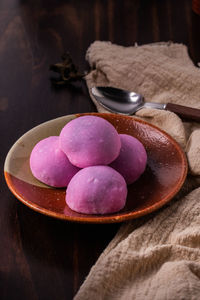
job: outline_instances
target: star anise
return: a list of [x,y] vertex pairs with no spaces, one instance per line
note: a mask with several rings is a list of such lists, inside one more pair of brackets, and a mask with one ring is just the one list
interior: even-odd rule
[[77,81],[83,79],[83,77],[87,74],[83,73],[79,72],[79,71],[76,65],[74,64],[72,59],[69,53],[67,52],[63,54],[61,58],[62,60],[62,62],[50,65],[50,70],[55,72],[59,74],[59,77],[57,78],[51,78],[52,83],[56,85],[64,85],[71,82]]

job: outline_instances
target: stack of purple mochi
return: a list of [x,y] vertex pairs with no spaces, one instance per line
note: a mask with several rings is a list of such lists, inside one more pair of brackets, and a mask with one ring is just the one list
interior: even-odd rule
[[147,156],[145,148],[139,140],[127,134],[119,134],[111,123],[100,117],[94,116],[82,116],[67,123],[61,131],[60,136],[51,136],[42,140],[36,144],[31,153],[30,160],[30,167],[33,175],[40,181],[50,186],[57,187],[67,187],[66,200],[67,205],[74,211],[87,214],[105,214],[117,212],[125,206],[127,195],[127,185],[136,181],[144,171],[147,163]]

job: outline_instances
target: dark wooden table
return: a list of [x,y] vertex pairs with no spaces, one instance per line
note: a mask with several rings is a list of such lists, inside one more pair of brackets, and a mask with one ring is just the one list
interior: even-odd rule
[[195,64],[200,60],[200,17],[191,11],[191,0],[108,0],[61,1],[55,0],[0,0],[0,119],[1,141],[0,148],[1,178],[0,187],[1,191],[0,206],[0,299],[30,299],[72,299],[92,266],[119,228],[120,224],[95,225],[70,223],[50,218],[33,211],[19,202],[7,188],[3,175],[3,166],[6,155],[13,143],[23,134],[31,128],[45,121],[67,114],[96,111],[90,99],[85,84],[81,83],[58,89],[53,88],[50,81],[52,74],[49,70],[49,65],[60,61],[60,57],[65,51],[69,51],[81,71],[87,69],[87,64],[85,60],[85,53],[90,44],[95,40],[108,40],[125,46],[161,41],[170,41],[183,43],[188,46],[189,53]]

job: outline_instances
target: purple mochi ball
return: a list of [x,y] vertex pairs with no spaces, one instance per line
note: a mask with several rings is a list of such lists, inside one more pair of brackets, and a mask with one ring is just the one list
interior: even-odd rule
[[111,163],[110,166],[119,172],[124,178],[127,184],[130,184],[137,180],[145,170],[147,161],[147,154],[145,149],[142,143],[137,139],[132,136],[125,134],[120,134],[121,144],[121,148],[120,153],[116,160]]
[[115,170],[108,166],[92,166],[80,170],[71,180],[67,188],[66,197],[66,202],[69,207],[73,210],[77,212],[88,214],[107,214],[116,212],[120,210],[125,206],[127,194],[127,186],[125,181],[123,177]]
[[71,163],[78,167],[82,168],[95,165],[106,165],[111,163],[119,155],[121,144],[119,136],[116,130],[113,125],[106,120],[100,117],[92,116],[83,116],[75,119],[66,124],[62,130],[60,134],[60,146],[63,151],[68,157]]
[[72,165],[69,161],[67,157],[59,147],[59,136],[51,136],[44,139],[37,143],[33,149],[31,153],[30,160],[30,167],[33,175],[40,181],[50,186],[57,187],[66,187],[71,179],[80,169]]

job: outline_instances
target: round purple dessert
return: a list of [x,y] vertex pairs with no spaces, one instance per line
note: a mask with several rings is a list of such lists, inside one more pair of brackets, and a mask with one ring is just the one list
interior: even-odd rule
[[31,153],[30,160],[30,167],[33,175],[40,181],[50,186],[57,187],[66,187],[71,179],[80,169],[70,163],[67,157],[59,147],[59,136],[52,136],[42,140],[36,144]]
[[125,181],[123,177],[115,170],[108,166],[92,166],[80,170],[71,180],[67,188],[66,197],[66,202],[69,207],[73,210],[77,212],[88,214],[107,214],[116,212],[122,209],[125,205],[127,194],[127,186]]
[[145,170],[147,161],[147,154],[145,149],[142,143],[137,139],[132,136],[125,134],[120,134],[121,144],[121,148],[120,153],[116,160],[111,163],[110,166],[119,172],[124,178],[127,184],[130,184],[137,180]]
[[66,124],[62,130],[60,134],[60,146],[63,151],[68,157],[71,163],[76,166],[82,168],[90,166],[99,165],[106,165],[111,163],[119,154],[121,145],[120,138],[116,130],[113,125],[106,120],[102,118],[94,116],[83,116],[75,119]]

